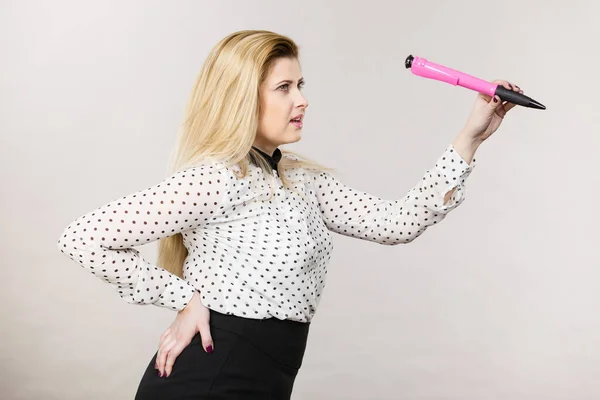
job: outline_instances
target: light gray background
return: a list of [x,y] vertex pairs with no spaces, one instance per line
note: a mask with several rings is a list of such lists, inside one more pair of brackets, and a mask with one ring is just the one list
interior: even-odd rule
[[[190,89],[208,52],[225,35],[241,29],[269,29],[291,36],[300,45],[309,106],[302,141],[288,146],[336,168],[346,184],[388,199],[400,198],[419,180],[463,126],[476,95],[472,91],[416,77],[404,68],[404,59],[411,53],[489,80],[509,79],[548,107],[545,112],[516,107],[498,132],[477,151],[478,166],[468,180],[466,202],[410,245],[385,246],[337,235],[325,294],[312,326],[304,364],[297,379],[293,399],[303,399],[528,399],[600,399],[600,258],[597,254],[600,138],[598,134],[599,4],[595,1],[361,1],[300,1],[4,1],[0,13],[2,276],[0,280],[0,398],[5,399],[130,399],[162,333],[176,316],[166,309],[128,305],[107,285],[59,253],[55,243],[66,225],[82,214],[120,196],[148,187],[164,178],[168,156]],[[155,262],[156,242],[139,248],[144,256]]]

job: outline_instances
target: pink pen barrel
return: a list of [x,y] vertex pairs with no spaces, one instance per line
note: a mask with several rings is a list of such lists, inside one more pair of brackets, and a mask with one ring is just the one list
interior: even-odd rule
[[439,80],[453,85],[467,88],[493,97],[498,85],[455,70],[442,65],[437,64],[420,57],[412,57],[410,69],[412,73],[425,78]]
[[413,74],[422,77],[437,80],[451,84],[455,86],[459,86],[487,95],[491,97],[498,96],[501,100],[526,107],[543,110],[547,109],[544,105],[520,92],[504,88],[504,86],[489,82],[439,64],[431,62],[424,58],[409,55],[405,61],[405,67],[411,70]]

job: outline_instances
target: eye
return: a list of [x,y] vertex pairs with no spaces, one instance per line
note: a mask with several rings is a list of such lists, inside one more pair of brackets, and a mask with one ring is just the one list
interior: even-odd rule
[[[287,91],[289,90],[289,84],[287,83],[278,87],[278,89],[286,88],[282,90]],[[303,88],[305,84],[304,82],[300,82],[298,86],[299,89],[303,89]]]

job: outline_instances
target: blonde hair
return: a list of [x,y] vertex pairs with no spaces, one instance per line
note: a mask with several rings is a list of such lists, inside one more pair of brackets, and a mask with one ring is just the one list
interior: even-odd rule
[[[298,46],[288,37],[267,30],[242,30],[231,34],[220,40],[210,52],[200,71],[192,91],[186,110],[184,120],[171,156],[169,175],[207,160],[221,162],[228,167],[235,165],[234,173],[240,178],[246,177],[249,169],[249,162],[254,162],[265,172],[272,175],[272,168],[252,146],[256,138],[261,107],[260,102],[260,86],[267,78],[276,60],[280,58],[294,58],[299,60]],[[188,253],[184,245],[182,233],[159,240],[157,265],[182,278],[183,266]],[[292,191],[292,183],[287,179],[285,171],[292,168],[300,168],[319,171],[334,171],[332,169],[310,160],[296,152],[281,149],[282,157],[277,167],[278,174],[284,186]]]

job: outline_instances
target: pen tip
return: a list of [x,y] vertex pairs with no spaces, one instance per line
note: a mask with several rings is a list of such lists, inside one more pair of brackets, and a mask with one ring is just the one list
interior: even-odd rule
[[529,106],[532,108],[544,110],[547,108],[542,104],[532,99],[531,99],[529,103]]
[[405,66],[407,69],[411,68],[414,57],[411,55],[410,55],[406,58],[405,62]]

